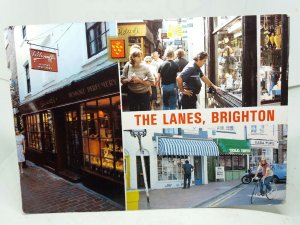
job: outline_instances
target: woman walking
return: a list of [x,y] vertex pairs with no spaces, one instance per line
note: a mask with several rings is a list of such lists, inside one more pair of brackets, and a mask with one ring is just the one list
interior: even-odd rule
[[142,57],[143,55],[141,50],[139,47],[133,46],[130,50],[130,61],[124,66],[123,73],[121,77],[121,81],[123,85],[128,85],[128,96],[127,94],[129,109],[131,111],[146,111],[150,110],[150,91],[151,85],[154,85],[154,78],[150,71],[149,67],[143,62]]
[[18,129],[16,129],[15,133],[16,137],[17,151],[18,160],[19,168],[20,173],[23,174],[23,162],[25,162],[25,139],[23,135],[22,135]]

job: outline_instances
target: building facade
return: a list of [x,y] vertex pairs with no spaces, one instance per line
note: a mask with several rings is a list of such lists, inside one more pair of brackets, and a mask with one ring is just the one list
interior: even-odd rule
[[[24,125],[24,132],[26,139],[26,158],[74,182],[82,181],[85,185],[92,188],[124,206],[124,192],[123,153],[122,146],[121,115],[118,64],[108,61],[107,50],[107,36],[116,36],[117,28],[116,23],[110,22],[90,23],[80,23],[27,26],[16,26],[14,32],[20,102],[19,109]],[[35,69],[35,64],[45,59],[57,62],[57,69],[49,72],[51,65],[45,64],[39,64],[40,69]]]

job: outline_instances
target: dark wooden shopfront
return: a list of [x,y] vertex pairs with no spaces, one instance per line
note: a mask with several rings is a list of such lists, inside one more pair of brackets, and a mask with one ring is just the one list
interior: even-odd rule
[[[24,123],[26,140],[27,138],[26,155],[27,159],[54,172],[63,177],[75,182],[81,181],[87,186],[103,194],[122,205],[125,205],[124,188],[124,180],[122,163],[123,161],[121,131],[119,82],[118,73],[118,66],[115,64],[91,74],[84,79],[74,81],[48,93],[43,96],[25,104],[21,105],[19,109],[22,115]],[[83,137],[83,124],[82,120],[84,107],[90,102],[101,102],[101,99],[107,99],[110,103],[108,111],[114,116],[109,120],[113,123],[112,129],[119,129],[110,131],[113,135],[110,139],[111,145],[112,159],[106,159],[111,161],[111,165],[109,169],[102,168],[103,164],[104,156],[98,155],[98,159],[92,162],[97,161],[99,165],[94,166],[90,163],[84,163],[93,156],[84,154]],[[99,144],[102,139],[94,134],[93,139],[98,138]],[[93,150],[102,152],[100,144],[98,149]],[[99,104],[99,114],[101,107]],[[100,136],[100,127],[98,131]]]

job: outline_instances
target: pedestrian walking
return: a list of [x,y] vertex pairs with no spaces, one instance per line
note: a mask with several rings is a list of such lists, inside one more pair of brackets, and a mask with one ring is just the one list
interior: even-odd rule
[[151,64],[152,60],[151,56],[145,56],[144,61],[147,65],[149,67],[150,71],[154,78],[154,83],[155,84],[151,85],[150,94],[150,104],[151,110],[153,110],[155,109],[155,105],[157,98],[157,82],[158,84],[157,73],[156,68]]
[[[152,58],[151,65],[153,65],[154,66],[156,70],[156,75],[158,72],[158,70],[160,66],[164,61],[161,58],[160,60],[160,56],[158,52],[159,51],[155,51],[151,54]],[[162,95],[161,90],[161,84],[159,83],[158,82],[156,86],[157,88],[157,95],[156,106],[159,107],[161,102]]]
[[130,52],[129,62],[124,67],[123,72],[121,77],[121,81],[123,85],[127,85],[128,89],[128,94],[127,94],[129,109],[131,111],[146,111],[150,110],[150,90],[149,90],[154,83],[154,78],[150,71],[149,67],[143,62],[142,57],[143,55],[140,47],[136,46],[131,47]]
[[188,63],[188,61],[184,58],[185,56],[185,51],[182,49],[177,49],[175,52],[176,59],[173,61],[178,64],[179,68],[180,73],[183,69]]
[[21,174],[23,174],[23,162],[25,162],[25,138],[20,132],[17,127],[15,130],[16,141],[17,149],[18,162],[20,175]]
[[177,91],[176,78],[179,71],[179,66],[173,61],[175,56],[174,51],[172,47],[167,47],[167,48],[164,55],[166,59],[161,65],[158,70],[158,83],[162,82],[161,83],[162,87],[163,103],[163,110],[172,110],[176,109]]
[[205,76],[201,69],[201,68],[206,62],[208,58],[208,54],[205,52],[199,52],[193,59],[193,61],[189,62],[184,68],[183,70],[177,78],[177,81],[178,87],[182,95],[182,109],[196,109],[197,96],[200,92],[202,84],[201,85],[201,80],[208,86],[213,88],[220,94],[222,93],[220,89],[211,82],[207,76]]
[[[183,69],[188,63],[188,61],[184,58],[185,56],[185,51],[182,49],[180,48],[175,51],[176,60],[175,58],[174,62],[178,64],[179,68],[180,73]],[[177,89],[177,100],[178,108],[181,109],[182,105],[181,103],[182,95],[178,89],[178,86]]]
[[184,166],[183,164],[184,180],[184,185],[183,189],[190,188],[191,174],[193,172],[193,168],[195,168],[188,162],[190,161],[186,160]]

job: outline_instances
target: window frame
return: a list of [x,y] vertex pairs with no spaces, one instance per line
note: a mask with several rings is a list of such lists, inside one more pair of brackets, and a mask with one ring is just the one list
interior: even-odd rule
[[[109,31],[109,26],[107,22],[96,22],[94,24],[89,27],[88,26],[86,22],[86,32],[87,50],[88,58],[90,58],[96,55],[106,49],[107,49],[107,35]],[[94,29],[95,35],[94,37],[91,41],[90,36],[90,31]],[[96,48],[94,53],[91,52],[91,48],[93,42],[94,43]],[[102,41],[103,43],[103,38],[105,38],[105,45],[103,48]],[[97,34],[97,29],[100,28],[100,34]],[[102,29],[102,24],[104,23],[104,32]],[[99,48],[98,50],[98,46],[102,46]],[[100,36],[100,40],[99,38]]]

